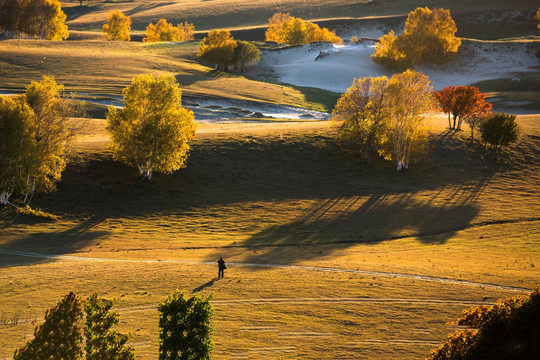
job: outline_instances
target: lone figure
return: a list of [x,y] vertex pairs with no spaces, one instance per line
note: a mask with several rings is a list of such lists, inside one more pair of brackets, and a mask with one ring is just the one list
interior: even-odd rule
[[224,276],[224,269],[226,269],[225,260],[224,262],[223,258],[220,258],[217,263],[218,263],[218,280],[221,276],[222,279]]

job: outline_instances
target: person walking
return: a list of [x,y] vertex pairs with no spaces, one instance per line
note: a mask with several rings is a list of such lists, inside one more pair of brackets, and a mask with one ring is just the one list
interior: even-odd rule
[[225,260],[224,262],[223,258],[220,258],[217,263],[218,263],[218,280],[221,276],[222,279],[224,276],[224,269],[226,269]]

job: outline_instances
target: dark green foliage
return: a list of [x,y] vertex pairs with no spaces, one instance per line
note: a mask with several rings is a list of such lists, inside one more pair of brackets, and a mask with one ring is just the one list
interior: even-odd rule
[[508,146],[510,144],[517,141],[519,132],[519,128],[516,122],[516,117],[517,116],[503,113],[495,113],[489,117],[482,123],[480,128],[482,139],[484,146],[489,145],[498,152],[504,147]]
[[85,347],[87,360],[131,360],[135,358],[133,348],[125,345],[129,338],[129,336],[110,329],[119,323],[119,313],[110,310],[115,303],[110,300],[100,298],[97,293],[93,293],[84,303],[84,309],[86,313],[86,319],[84,329],[86,343]]
[[200,360],[209,359],[214,347],[211,337],[213,330],[211,326],[211,319],[215,313],[210,303],[211,295],[206,298],[200,295],[195,295],[188,299],[184,293],[177,290],[162,301],[158,306],[159,318],[159,360]]
[[50,359],[61,360],[74,360],[82,358],[83,335],[81,323],[83,315],[82,306],[82,300],[71,291],[56,307],[48,310],[45,315],[45,322],[41,325],[37,326],[34,332],[34,339],[28,342],[23,348],[16,350],[13,360],[46,360]]
[[234,51],[233,64],[235,65],[235,69],[239,67],[241,72],[244,72],[244,67],[257,63],[260,59],[260,52],[258,48],[253,44],[249,42],[240,40],[241,41],[237,41],[237,46]]
[[458,325],[465,326],[476,329],[457,332],[448,337],[447,342],[432,352],[428,360],[511,360],[515,359],[526,360],[538,359],[540,354],[540,287],[536,287],[529,296],[520,295],[515,297],[500,300],[493,306],[482,306],[466,310],[458,321]]

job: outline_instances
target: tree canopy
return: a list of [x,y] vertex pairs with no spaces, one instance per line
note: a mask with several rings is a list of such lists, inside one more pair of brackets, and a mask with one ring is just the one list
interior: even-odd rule
[[225,29],[214,29],[209,32],[207,37],[204,38],[199,44],[198,57],[206,61],[216,65],[216,69],[226,71],[233,62],[235,54],[235,50],[238,44],[231,35],[229,31]]
[[422,63],[443,63],[452,59],[457,52],[462,41],[455,35],[457,28],[449,10],[443,9],[437,9],[431,10],[427,7],[423,8],[420,7],[409,13],[406,21],[404,32],[396,37],[393,33],[382,37],[376,47],[376,52],[372,55],[372,59],[376,62],[388,67],[398,69],[410,68],[414,65]]
[[215,311],[210,303],[211,296],[205,297],[198,295],[187,297],[184,293],[177,290],[162,301],[158,306],[159,318],[159,360],[205,360],[209,359],[214,348],[211,335],[214,330],[211,325],[211,321]]
[[115,159],[138,168],[143,179],[151,180],[153,170],[168,174],[186,166],[186,162],[189,154],[189,140],[194,137],[196,128],[193,112],[181,106],[181,88],[172,75],[162,75],[155,78],[150,75],[140,75],[132,79],[132,83],[123,90],[124,109],[120,109],[110,106],[107,113],[107,128],[113,137],[110,146]]
[[120,11],[116,9],[111,11],[108,16],[108,20],[107,24],[104,24],[102,30],[108,40],[117,41],[130,41],[131,19]]
[[320,28],[319,25],[309,22],[305,22],[303,19],[290,16],[288,13],[275,13],[269,20],[269,26],[265,34],[267,41],[272,41],[281,44],[295,45],[311,43],[311,42],[324,41],[339,44],[343,43],[342,39],[336,35],[334,31],[331,31],[326,28]]
[[517,116],[503,113],[495,113],[488,117],[480,126],[482,140],[485,146],[490,145],[495,151],[500,152],[505,147],[512,143],[517,141],[519,133],[519,128],[516,122],[516,117]]
[[147,26],[143,42],[176,41],[174,42],[193,40],[195,28],[193,24],[186,23],[180,23],[175,27],[162,18],[155,25],[151,23]]
[[458,325],[467,327],[471,329],[456,332],[448,336],[447,341],[436,350],[432,350],[430,356],[425,360],[482,360],[505,359],[533,360],[538,358],[539,351],[540,325],[540,287],[536,287],[529,295],[521,295],[499,300],[492,306],[484,306],[474,307],[464,311],[462,315],[458,320]]
[[241,41],[237,41],[237,47],[235,48],[233,60],[235,67],[239,67],[241,72],[243,72],[245,67],[254,64],[260,60],[260,52],[258,48],[253,44],[249,42],[240,40]]
[[352,86],[339,99],[332,113],[333,123],[337,130],[337,141],[343,148],[361,155],[363,160],[369,160],[369,154],[374,149],[387,160],[395,160],[397,164],[397,171],[408,169],[409,163],[422,158],[428,148],[427,135],[426,114],[434,110],[434,103],[431,84],[427,76],[418,72],[408,70],[404,73],[394,74],[389,80],[385,77],[375,78],[365,78],[354,81]]
[[69,34],[67,25],[65,23],[66,15],[62,10],[59,0],[4,0],[0,5],[0,28],[13,37],[31,37],[59,41],[68,38]]
[[[486,94],[480,92],[478,88],[473,86],[448,86],[434,93],[434,94],[443,112],[448,113],[449,128],[460,130],[463,120],[466,120],[470,117],[483,117],[487,115],[491,109],[492,104],[485,101]],[[453,118],[453,124],[450,120],[450,114]]]

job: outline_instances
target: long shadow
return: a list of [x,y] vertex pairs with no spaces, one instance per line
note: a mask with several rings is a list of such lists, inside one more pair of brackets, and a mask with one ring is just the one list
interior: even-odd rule
[[196,293],[201,291],[205,289],[213,286],[216,281],[219,279],[215,278],[196,288],[192,291],[192,293]]
[[[104,220],[100,217],[94,216],[85,220],[66,230],[57,232],[36,232],[24,237],[15,240],[1,246],[2,249],[10,250],[14,250],[31,253],[37,251],[46,255],[62,255],[75,252],[91,244],[95,244],[100,239],[108,235],[108,232],[102,230],[96,231],[92,229]],[[14,254],[4,253],[0,253],[0,267],[7,267],[32,264],[55,261],[55,258],[46,258],[26,256],[21,256]]]

